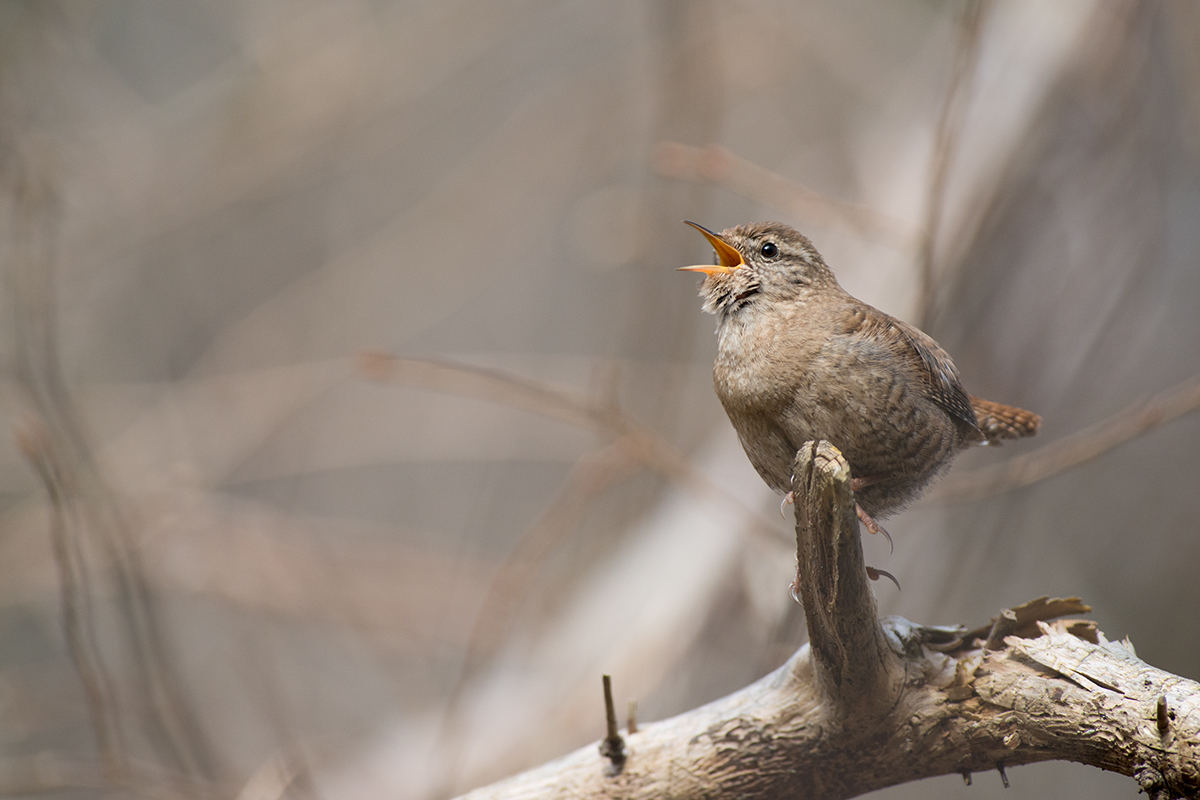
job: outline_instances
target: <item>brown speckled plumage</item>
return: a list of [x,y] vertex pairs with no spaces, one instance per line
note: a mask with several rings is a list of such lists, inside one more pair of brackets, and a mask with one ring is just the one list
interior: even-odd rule
[[964,390],[953,362],[937,343],[923,332],[852,297],[842,288],[809,240],[785,224],[766,222],[729,228],[718,235],[706,232],[718,254],[718,266],[689,269],[708,273],[701,289],[705,310],[718,316],[718,353],[714,366],[714,386],[752,464],[772,489],[788,492],[795,452],[808,439],[827,439],[845,455],[853,476],[863,484],[855,494],[860,507],[872,517],[884,517],[913,499],[966,446],[1031,435],[1037,431],[1041,418],[1030,412],[971,397]]

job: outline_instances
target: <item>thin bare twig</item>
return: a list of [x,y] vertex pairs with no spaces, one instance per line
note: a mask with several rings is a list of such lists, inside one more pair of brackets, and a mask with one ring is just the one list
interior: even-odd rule
[[1084,463],[1154,428],[1171,421],[1200,407],[1200,375],[1196,375],[1162,392],[1158,393],[1084,429],[1000,464],[949,477],[930,496],[936,499],[961,502],[1027,486]]
[[360,367],[366,376],[379,381],[402,381],[426,388],[484,399],[564,421],[625,443],[623,447],[628,456],[689,490],[699,498],[710,502],[715,498],[732,507],[753,523],[747,530],[775,547],[786,541],[779,530],[707,477],[684,455],[658,434],[640,423],[615,406],[574,391],[523,378],[495,369],[457,364],[445,361],[401,358],[375,351],[360,355]]
[[653,166],[660,175],[674,179],[711,182],[764,205],[776,207],[787,214],[810,223],[827,224],[842,222],[864,235],[905,250],[914,242],[912,232],[904,222],[884,213],[829,197],[740,157],[720,146],[694,147],[671,141],[659,142],[655,150]]
[[[628,449],[629,440],[622,438],[576,462],[556,496],[505,557],[487,591],[468,639],[465,658],[469,668],[503,640],[515,616],[516,610],[550,557],[568,533],[577,526],[584,513],[594,500],[616,482],[645,467]],[[457,689],[451,693],[450,706],[458,693]],[[459,689],[467,676],[459,681]]]
[[468,640],[464,667],[447,699],[438,736],[442,741],[453,735],[454,711],[483,656],[500,641],[514,618],[517,606],[564,535],[576,525],[591,501],[615,482],[641,468],[651,468],[710,502],[714,497],[734,506],[753,522],[749,529],[775,547],[784,542],[779,531],[707,478],[692,463],[655,432],[649,430],[614,405],[574,391],[515,376],[499,370],[438,361],[400,358],[375,351],[360,355],[360,370],[373,381],[402,381],[427,388],[488,400],[568,422],[614,439],[609,445],[578,460],[557,496],[506,557],[490,585]]
[[485,659],[505,637],[516,617],[520,601],[524,598],[549,558],[568,532],[574,529],[583,513],[595,498],[615,482],[644,466],[627,451],[625,438],[619,440],[579,460],[574,466],[556,497],[504,558],[488,588],[469,634],[463,659],[464,665],[446,699],[438,735],[439,743],[444,747],[456,733],[453,724],[466,689]]
[[63,633],[73,665],[82,685],[90,719],[104,768],[105,779],[114,782],[124,780],[128,773],[127,753],[112,681],[106,671],[95,640],[95,628],[87,585],[86,568],[78,547],[77,532],[67,521],[68,511],[62,477],[49,450],[49,444],[40,425],[34,423],[15,429],[15,435],[19,448],[35,469],[49,496],[51,521],[50,539],[58,573]]
[[606,735],[599,747],[600,754],[610,762],[609,773],[618,774],[626,759],[624,739],[620,736],[618,729],[611,685],[611,675],[603,674],[602,679],[606,721]]
[[[88,564],[81,541],[84,533],[93,537],[108,560],[116,586],[116,602],[123,632],[137,676],[129,695],[145,700],[148,741],[181,771],[194,776],[215,777],[215,762],[210,746],[187,699],[166,648],[155,605],[138,552],[130,538],[128,516],[107,483],[89,445],[84,426],[63,375],[59,355],[54,274],[57,225],[61,213],[57,194],[44,166],[46,155],[30,147],[13,154],[2,177],[10,196],[7,276],[11,289],[16,375],[36,419],[36,434],[27,431],[29,451],[55,502],[61,505],[61,520],[72,520],[63,541],[68,561],[62,579],[74,584],[63,589],[76,600],[64,607],[64,614],[74,613],[81,622],[86,618]],[[96,708],[114,717],[103,724],[112,730],[120,726],[112,700]],[[105,756],[119,772],[121,759],[110,747]],[[101,653],[93,647],[95,663],[103,674]],[[78,630],[85,635],[89,628],[84,623]]]
[[[128,772],[126,745],[117,706],[116,693],[97,644],[87,565],[81,542],[80,520],[70,500],[80,492],[71,475],[62,468],[62,455],[53,443],[52,420],[40,413],[32,421],[14,431],[18,445],[44,485],[50,502],[50,539],[58,572],[63,632],[70,656],[83,688],[90,720],[108,780],[121,780]],[[42,376],[39,364],[56,373],[57,364],[52,309],[52,276],[53,250],[59,216],[59,200],[49,181],[27,163],[26,153],[14,149],[0,154],[8,158],[0,164],[0,185],[5,191],[5,243],[8,247],[5,273],[12,309],[16,377],[36,403],[38,397],[53,390],[53,379]]]
[[987,11],[988,0],[971,0],[964,9],[951,72],[951,81],[944,98],[935,135],[933,155],[930,168],[925,210],[919,241],[918,263],[920,272],[919,325],[923,326],[928,323],[936,300],[935,294],[937,279],[934,251],[943,213],[944,199],[949,171],[957,150],[977,64],[982,23]]

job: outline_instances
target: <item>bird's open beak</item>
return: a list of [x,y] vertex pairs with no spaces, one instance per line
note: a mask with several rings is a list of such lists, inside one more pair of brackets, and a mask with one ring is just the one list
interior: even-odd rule
[[688,271],[701,272],[707,275],[732,272],[745,264],[744,260],[739,252],[713,232],[696,223],[684,220],[684,222],[702,233],[714,249],[717,255],[719,264],[686,266],[677,269],[681,271]]

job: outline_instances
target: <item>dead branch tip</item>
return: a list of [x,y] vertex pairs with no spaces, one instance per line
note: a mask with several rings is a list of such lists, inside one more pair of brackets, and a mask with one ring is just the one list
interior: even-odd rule
[[612,772],[619,772],[623,766],[626,758],[624,747],[624,741],[618,731],[611,685],[611,677],[605,673],[602,677],[606,716],[607,734],[600,744],[599,749],[602,756],[610,761]]

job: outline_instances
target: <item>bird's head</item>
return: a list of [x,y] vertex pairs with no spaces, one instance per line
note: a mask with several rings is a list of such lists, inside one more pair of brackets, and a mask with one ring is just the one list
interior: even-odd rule
[[806,237],[787,225],[775,222],[752,223],[727,229],[718,234],[692,222],[686,222],[705,236],[715,251],[714,264],[680,267],[684,271],[702,272],[706,277],[699,292],[704,299],[704,310],[723,318],[760,300],[775,301],[797,300],[814,290],[836,282],[821,256]]

